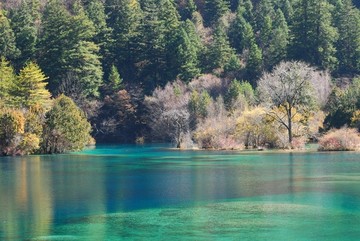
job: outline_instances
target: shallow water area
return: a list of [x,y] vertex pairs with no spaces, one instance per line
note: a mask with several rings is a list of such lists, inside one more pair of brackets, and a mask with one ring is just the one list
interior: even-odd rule
[[270,152],[192,151],[181,151],[170,149],[163,145],[123,145],[119,146],[100,146],[77,153],[63,155],[16,157],[0,157],[0,240],[357,240],[360,235],[360,153],[352,152],[323,153],[311,152],[294,153]]

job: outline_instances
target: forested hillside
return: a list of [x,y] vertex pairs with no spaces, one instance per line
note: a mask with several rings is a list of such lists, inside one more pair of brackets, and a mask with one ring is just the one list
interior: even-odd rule
[[[79,116],[87,118],[92,128],[92,136],[99,142],[128,142],[157,140],[174,141],[178,145],[194,141],[204,148],[211,147],[238,146],[239,140],[246,146],[258,146],[267,143],[274,146],[285,146],[293,141],[293,137],[315,139],[318,131],[346,125],[360,128],[360,83],[357,77],[360,73],[360,14],[358,1],[347,0],[105,0],[1,0],[0,11],[0,122],[12,112],[26,123],[28,114],[42,122],[41,130],[17,130],[11,135],[4,130],[0,132],[4,137],[0,147],[18,144],[25,138],[37,138],[38,146],[29,148],[29,152],[42,146],[43,152],[61,152],[61,148],[55,151],[44,144],[46,137],[58,135],[63,149],[68,150],[61,133],[45,133],[50,127],[46,124],[55,108],[68,95],[82,111]],[[288,75],[291,83],[298,79],[305,80],[290,88],[280,89],[266,82],[273,77],[272,84]],[[269,90],[288,91],[292,88],[303,89],[291,99],[287,96],[275,101]],[[14,144],[15,133],[22,133],[19,143]],[[85,136],[80,142],[84,144],[89,138]],[[274,128],[283,134],[272,133]],[[82,129],[89,129],[84,122]],[[281,80],[279,85],[287,86]],[[221,139],[214,141],[215,136]]]

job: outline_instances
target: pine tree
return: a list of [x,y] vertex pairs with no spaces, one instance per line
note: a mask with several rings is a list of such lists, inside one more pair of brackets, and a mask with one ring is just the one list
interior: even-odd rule
[[80,2],[75,2],[73,6],[74,15],[72,18],[72,23],[70,26],[70,31],[69,38],[73,39],[74,42],[70,49],[66,50],[66,54],[69,58],[69,69],[74,75],[73,77],[75,81],[79,83],[82,91],[79,94],[87,98],[95,97],[99,96],[99,88],[102,83],[103,73],[99,55],[98,56],[99,48],[92,40],[96,33],[95,27],[86,14],[83,7]]
[[0,56],[2,56],[10,60],[12,60],[16,58],[20,53],[16,46],[15,36],[13,31],[10,25],[9,19],[7,17],[5,13],[5,11],[0,8]]
[[336,25],[338,29],[339,33],[339,38],[336,44],[337,54],[339,61],[339,67],[338,69],[339,73],[350,74],[360,74],[360,11],[354,7],[350,0],[343,0],[341,5],[337,6],[338,16],[336,21]]
[[272,20],[270,15],[268,15],[264,17],[262,27],[260,31],[259,42],[259,47],[261,48],[264,61],[265,65],[268,61],[268,59],[272,57],[269,52],[270,43],[273,37],[273,26]]
[[254,90],[249,82],[245,81],[241,81],[241,82],[235,79],[230,83],[230,84],[224,99],[225,105],[228,110],[230,110],[234,108],[234,104],[239,98],[243,99],[244,104],[244,108],[254,104],[255,102],[255,95]]
[[301,0],[297,2],[292,29],[292,40],[291,49],[292,57],[298,59],[303,60],[312,64],[317,65],[323,68],[328,68],[332,70],[336,67],[337,61],[335,54],[336,50],[334,46],[338,36],[336,29],[332,25],[332,20],[331,11],[333,6],[324,0],[315,1],[305,0]]
[[73,16],[68,12],[60,2],[54,0],[54,2],[50,2],[47,6],[44,13],[43,35],[41,41],[41,64],[45,73],[49,76],[50,90],[55,93],[66,93],[76,99],[81,97],[90,98],[95,97],[99,95],[98,89],[102,82],[102,69],[98,54],[99,48],[92,40],[95,35],[95,28],[93,24],[86,15],[84,10],[80,2],[75,1],[72,7]]
[[95,44],[99,46],[99,54],[102,58],[101,59],[102,65],[104,70],[110,68],[112,63],[113,59],[111,51],[111,46],[114,42],[112,35],[112,30],[107,24],[106,19],[107,21],[107,16],[105,12],[105,8],[103,2],[99,0],[91,0],[85,7],[86,13],[89,19],[92,21],[95,28],[95,34],[92,40]]
[[123,83],[123,81],[117,69],[113,64],[110,71],[108,83],[109,89],[112,93],[114,93],[124,88]]
[[274,21],[271,39],[270,40],[267,54],[266,58],[264,57],[265,66],[268,70],[270,69],[281,61],[286,59],[287,55],[287,51],[289,43],[289,31],[287,23],[283,14],[281,10],[279,8],[276,12],[276,17]]
[[51,0],[45,7],[42,19],[42,31],[40,39],[38,43],[39,53],[38,61],[41,68],[49,79],[49,90],[54,93],[59,92],[58,88],[62,81],[66,77],[68,69],[68,57],[66,54],[66,50],[72,48],[73,40],[69,37],[70,31],[69,27],[71,24],[71,16],[62,3],[58,0]]
[[254,85],[254,81],[261,75],[262,71],[262,64],[263,62],[261,50],[258,46],[255,41],[252,41],[250,45],[248,56],[246,63],[246,70],[247,79],[252,81],[253,87]]
[[245,49],[249,49],[251,42],[256,40],[255,39],[253,29],[250,23],[245,19],[243,15],[245,10],[241,7],[239,7],[237,12],[235,20],[233,22],[230,27],[229,32],[229,39],[232,47],[233,46],[237,51],[237,53],[242,54],[244,50]]
[[232,54],[231,54],[227,62],[225,63],[224,68],[224,73],[235,73],[241,70],[242,65],[238,56],[234,53]]
[[213,42],[210,48],[210,62],[212,63],[211,67],[212,69],[219,68],[224,68],[235,55],[236,57],[235,51],[230,45],[229,40],[225,32],[224,31],[223,27],[219,26],[217,26],[214,33]]
[[288,23],[290,23],[293,17],[294,12],[293,5],[291,0],[278,0],[277,3],[277,8],[281,10],[282,11],[285,18]]
[[0,106],[6,104],[7,104],[12,101],[11,96],[11,91],[13,90],[15,86],[14,81],[15,83],[15,74],[12,66],[11,66],[9,61],[8,61],[3,57],[1,57],[0,60]]
[[241,13],[245,20],[252,25],[254,24],[255,16],[254,18],[253,8],[254,8],[251,0],[239,0],[239,6],[238,4],[237,12],[241,11]]
[[140,77],[144,82],[146,92],[151,91],[158,85],[163,86],[165,85],[167,81],[174,80],[178,74],[178,62],[176,58],[177,54],[177,50],[180,42],[180,25],[179,16],[173,3],[171,0],[163,0],[159,1],[151,0],[147,0],[143,2],[143,8],[144,16],[140,28],[140,34],[137,43],[137,62],[139,67]]
[[103,73],[101,64],[98,53],[99,49],[97,45],[92,42],[88,41],[81,41],[71,49],[65,52],[69,55],[69,69],[67,72],[69,78],[70,76],[70,81],[75,82],[74,84],[80,88],[76,94],[76,96],[71,96],[75,98],[81,97],[90,98],[99,97],[99,87],[101,86],[103,79]]
[[47,78],[41,70],[38,65],[32,62],[30,62],[25,65],[25,67],[21,69],[18,76],[15,81],[16,87],[14,93],[18,107],[24,107],[29,108],[36,105],[39,105],[46,109],[48,107],[51,96],[49,92],[46,88],[47,83],[45,81]]
[[227,1],[225,0],[205,0],[205,7],[204,5],[205,10],[204,16],[205,23],[208,27],[209,26],[216,24],[221,17],[227,12],[229,11],[229,6]]
[[105,10],[108,17],[107,22],[108,27],[112,29],[112,36],[111,38],[113,41],[110,48],[112,53],[111,60],[111,64],[115,64],[116,66],[122,74],[125,80],[132,80],[136,78],[136,71],[135,66],[137,53],[136,50],[136,43],[140,35],[139,29],[142,17],[142,13],[139,2],[136,0],[105,0]]
[[260,0],[260,1],[257,6],[256,11],[256,23],[254,27],[255,31],[261,31],[267,27],[269,27],[265,25],[269,24],[269,22],[274,14],[274,8],[272,2],[272,0]]
[[16,60],[16,68],[18,69],[22,66],[28,61],[35,60],[36,46],[38,38],[37,34],[38,32],[38,28],[36,25],[36,21],[39,21],[38,16],[39,18],[39,9],[33,9],[34,7],[33,1],[28,0],[23,2],[22,2],[18,9],[15,9],[12,13],[12,20],[11,24],[16,38],[16,47],[20,50],[21,54]]
[[179,46],[178,47],[178,52],[177,50],[178,55],[179,67],[179,75],[180,79],[186,82],[188,82],[195,77],[199,76],[201,71],[199,67],[198,52],[196,48],[197,47],[191,40],[185,28],[182,28],[181,35],[181,42]]
[[197,55],[199,59],[199,57],[204,48],[204,44],[203,44],[199,35],[197,32],[195,24],[192,21],[188,20],[187,19],[183,25],[183,27],[187,34],[192,45],[194,47]]

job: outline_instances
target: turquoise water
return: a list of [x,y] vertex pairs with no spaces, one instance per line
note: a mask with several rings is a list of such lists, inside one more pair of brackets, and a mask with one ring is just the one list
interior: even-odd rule
[[0,240],[321,240],[360,240],[360,153],[351,152],[325,153],[217,152],[171,150],[160,146],[104,146],[68,155],[18,157],[0,157]]

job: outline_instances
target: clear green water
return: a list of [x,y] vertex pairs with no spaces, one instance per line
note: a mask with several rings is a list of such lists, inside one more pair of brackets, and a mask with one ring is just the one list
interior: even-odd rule
[[180,151],[171,150],[156,146],[103,146],[95,149],[69,155],[18,157],[8,157],[0,158],[0,240],[321,240],[360,240],[360,153],[270,153],[262,152],[246,153],[224,152]]

